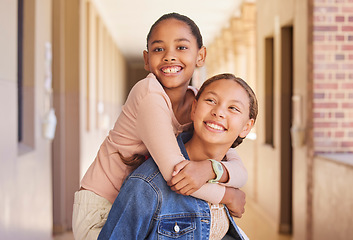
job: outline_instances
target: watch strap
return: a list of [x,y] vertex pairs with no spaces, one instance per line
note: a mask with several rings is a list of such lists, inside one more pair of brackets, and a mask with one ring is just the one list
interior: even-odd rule
[[213,170],[216,175],[216,178],[214,179],[209,180],[208,182],[211,183],[218,183],[222,176],[224,171],[222,166],[221,162],[218,161],[213,159],[207,159],[211,161],[212,166]]

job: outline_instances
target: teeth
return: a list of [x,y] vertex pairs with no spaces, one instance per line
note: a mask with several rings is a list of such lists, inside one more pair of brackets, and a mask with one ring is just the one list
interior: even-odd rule
[[207,127],[208,125],[209,127],[214,129],[217,130],[224,130],[224,128],[218,125],[211,123],[207,123]]
[[180,67],[170,67],[162,69],[163,72],[166,73],[178,73],[176,72],[180,71]]

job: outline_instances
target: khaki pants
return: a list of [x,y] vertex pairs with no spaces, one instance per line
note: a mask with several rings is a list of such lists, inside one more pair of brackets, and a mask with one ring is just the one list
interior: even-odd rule
[[72,223],[73,232],[75,240],[97,240],[99,234],[107,219],[110,210],[112,205],[109,201],[91,191],[85,190],[81,190],[76,192],[74,201]]

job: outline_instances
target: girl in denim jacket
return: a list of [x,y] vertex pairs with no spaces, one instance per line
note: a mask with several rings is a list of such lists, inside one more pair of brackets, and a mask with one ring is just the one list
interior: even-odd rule
[[[195,239],[200,240],[213,239],[222,239],[227,236],[227,239],[242,239],[247,238],[236,225],[227,207],[222,204],[214,204],[189,196],[180,195],[170,189],[152,158],[146,161],[129,176],[124,183],[118,196],[113,205],[106,223],[98,239]],[[205,82],[201,88],[193,104],[191,114],[194,129],[192,133],[184,133],[179,135],[177,139],[180,149],[186,159],[191,159],[190,163],[209,159],[219,163],[227,161],[226,154],[230,147],[234,147],[240,144],[253,127],[257,116],[258,109],[257,98],[247,83],[231,74],[221,74],[213,77]]]

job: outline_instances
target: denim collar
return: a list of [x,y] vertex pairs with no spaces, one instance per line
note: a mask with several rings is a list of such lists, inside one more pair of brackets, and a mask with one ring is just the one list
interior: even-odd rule
[[179,134],[177,138],[177,141],[179,145],[181,152],[183,155],[185,159],[190,160],[190,159],[187,152],[185,147],[185,143],[186,143],[192,138],[193,134],[192,132],[184,132],[180,134]]

